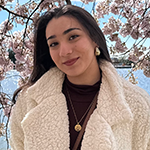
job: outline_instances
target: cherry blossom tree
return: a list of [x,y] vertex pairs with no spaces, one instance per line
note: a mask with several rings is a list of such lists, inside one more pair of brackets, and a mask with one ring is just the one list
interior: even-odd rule
[[[129,60],[133,62],[130,80],[135,82],[135,79],[132,71],[139,69],[143,70],[144,76],[150,77],[150,46],[145,44],[149,39],[150,43],[150,0],[101,0],[97,1],[93,0],[82,0],[83,6],[90,3],[91,7],[92,14],[98,23],[99,23],[106,38],[109,50],[111,55],[115,55],[126,56]],[[33,67],[33,49],[34,45],[33,40],[33,27],[34,23],[39,16],[44,12],[56,7],[61,6],[65,4],[72,4],[72,0],[28,0],[22,4],[18,1],[20,0],[15,1],[11,0],[0,0],[0,11],[4,11],[7,12],[6,20],[0,23],[0,82],[6,78],[6,73],[14,69],[20,73],[20,79],[18,83],[20,86],[26,83],[32,71]],[[4,113],[0,117],[1,118],[0,123],[0,137],[5,135],[7,143],[7,149],[9,149],[8,134],[8,126],[11,108],[13,104],[9,95],[0,90],[0,110],[3,110]],[[23,29],[22,31],[14,31],[14,27],[17,25],[22,25]],[[132,45],[128,46],[128,41],[132,41]],[[3,122],[4,118],[8,118],[7,119],[6,123]]]
[[[110,16],[107,22],[104,22],[104,26],[102,29],[107,38],[109,43],[113,42],[114,44],[109,47],[111,53],[113,54],[118,53],[121,55],[128,55],[128,59],[133,62],[133,70],[142,69],[145,76],[150,77],[150,46],[145,46],[144,44],[150,37],[150,1],[148,0],[142,1],[144,0],[116,0],[112,1],[106,0],[108,1],[103,1],[99,2],[96,6],[96,17],[99,18],[103,18],[108,15]],[[132,38],[133,43],[129,49],[127,46],[127,41],[131,40]]]

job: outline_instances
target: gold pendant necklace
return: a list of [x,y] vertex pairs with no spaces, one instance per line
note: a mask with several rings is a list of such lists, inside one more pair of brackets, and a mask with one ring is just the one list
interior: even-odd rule
[[81,131],[82,128],[80,124],[79,125],[79,121],[75,126],[74,128],[77,132]]
[[84,114],[78,122],[78,120],[76,115],[75,110],[73,106],[73,104],[71,100],[71,99],[67,86],[66,87],[66,88],[68,96],[71,106],[71,107],[73,111],[74,116],[77,124],[76,124],[74,128],[76,130],[74,131],[80,132],[82,128],[82,125],[81,127],[80,123],[86,115],[88,112],[93,103],[94,99],[92,101],[88,108]]

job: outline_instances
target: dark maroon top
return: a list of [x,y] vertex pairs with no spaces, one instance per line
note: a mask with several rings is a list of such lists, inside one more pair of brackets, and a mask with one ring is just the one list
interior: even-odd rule
[[[69,92],[73,105],[78,121],[80,120],[88,108],[92,101],[95,95],[99,90],[100,89],[101,79],[98,82],[91,86],[92,85],[76,85],[71,83],[66,77],[64,81],[63,87],[63,91],[62,91],[66,97],[68,109],[69,110],[68,112],[70,127],[69,125],[70,139],[70,150],[72,150],[72,149],[74,145],[76,140],[79,133],[80,132],[75,131],[74,127],[77,123],[76,122],[75,117],[72,110],[66,89],[66,85]],[[82,121],[81,121],[80,125],[82,126],[83,123],[86,117],[86,115]],[[78,150],[80,150],[81,146],[82,139],[79,145]]]

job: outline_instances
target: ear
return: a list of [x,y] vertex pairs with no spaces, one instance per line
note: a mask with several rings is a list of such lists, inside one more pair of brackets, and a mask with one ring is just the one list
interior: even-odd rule
[[93,40],[93,44],[94,48],[99,47]]

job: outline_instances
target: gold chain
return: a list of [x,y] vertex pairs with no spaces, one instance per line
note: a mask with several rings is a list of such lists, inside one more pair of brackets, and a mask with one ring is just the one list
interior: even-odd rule
[[75,110],[73,106],[73,104],[71,100],[70,94],[68,90],[67,85],[66,88],[68,96],[71,106],[71,107],[73,111],[74,116],[77,124],[76,124],[74,128],[76,129],[74,130],[78,132],[81,131],[82,127],[80,124],[80,123],[86,115],[93,103],[94,99],[92,101],[88,108],[84,114],[78,122],[78,120],[76,115]]

